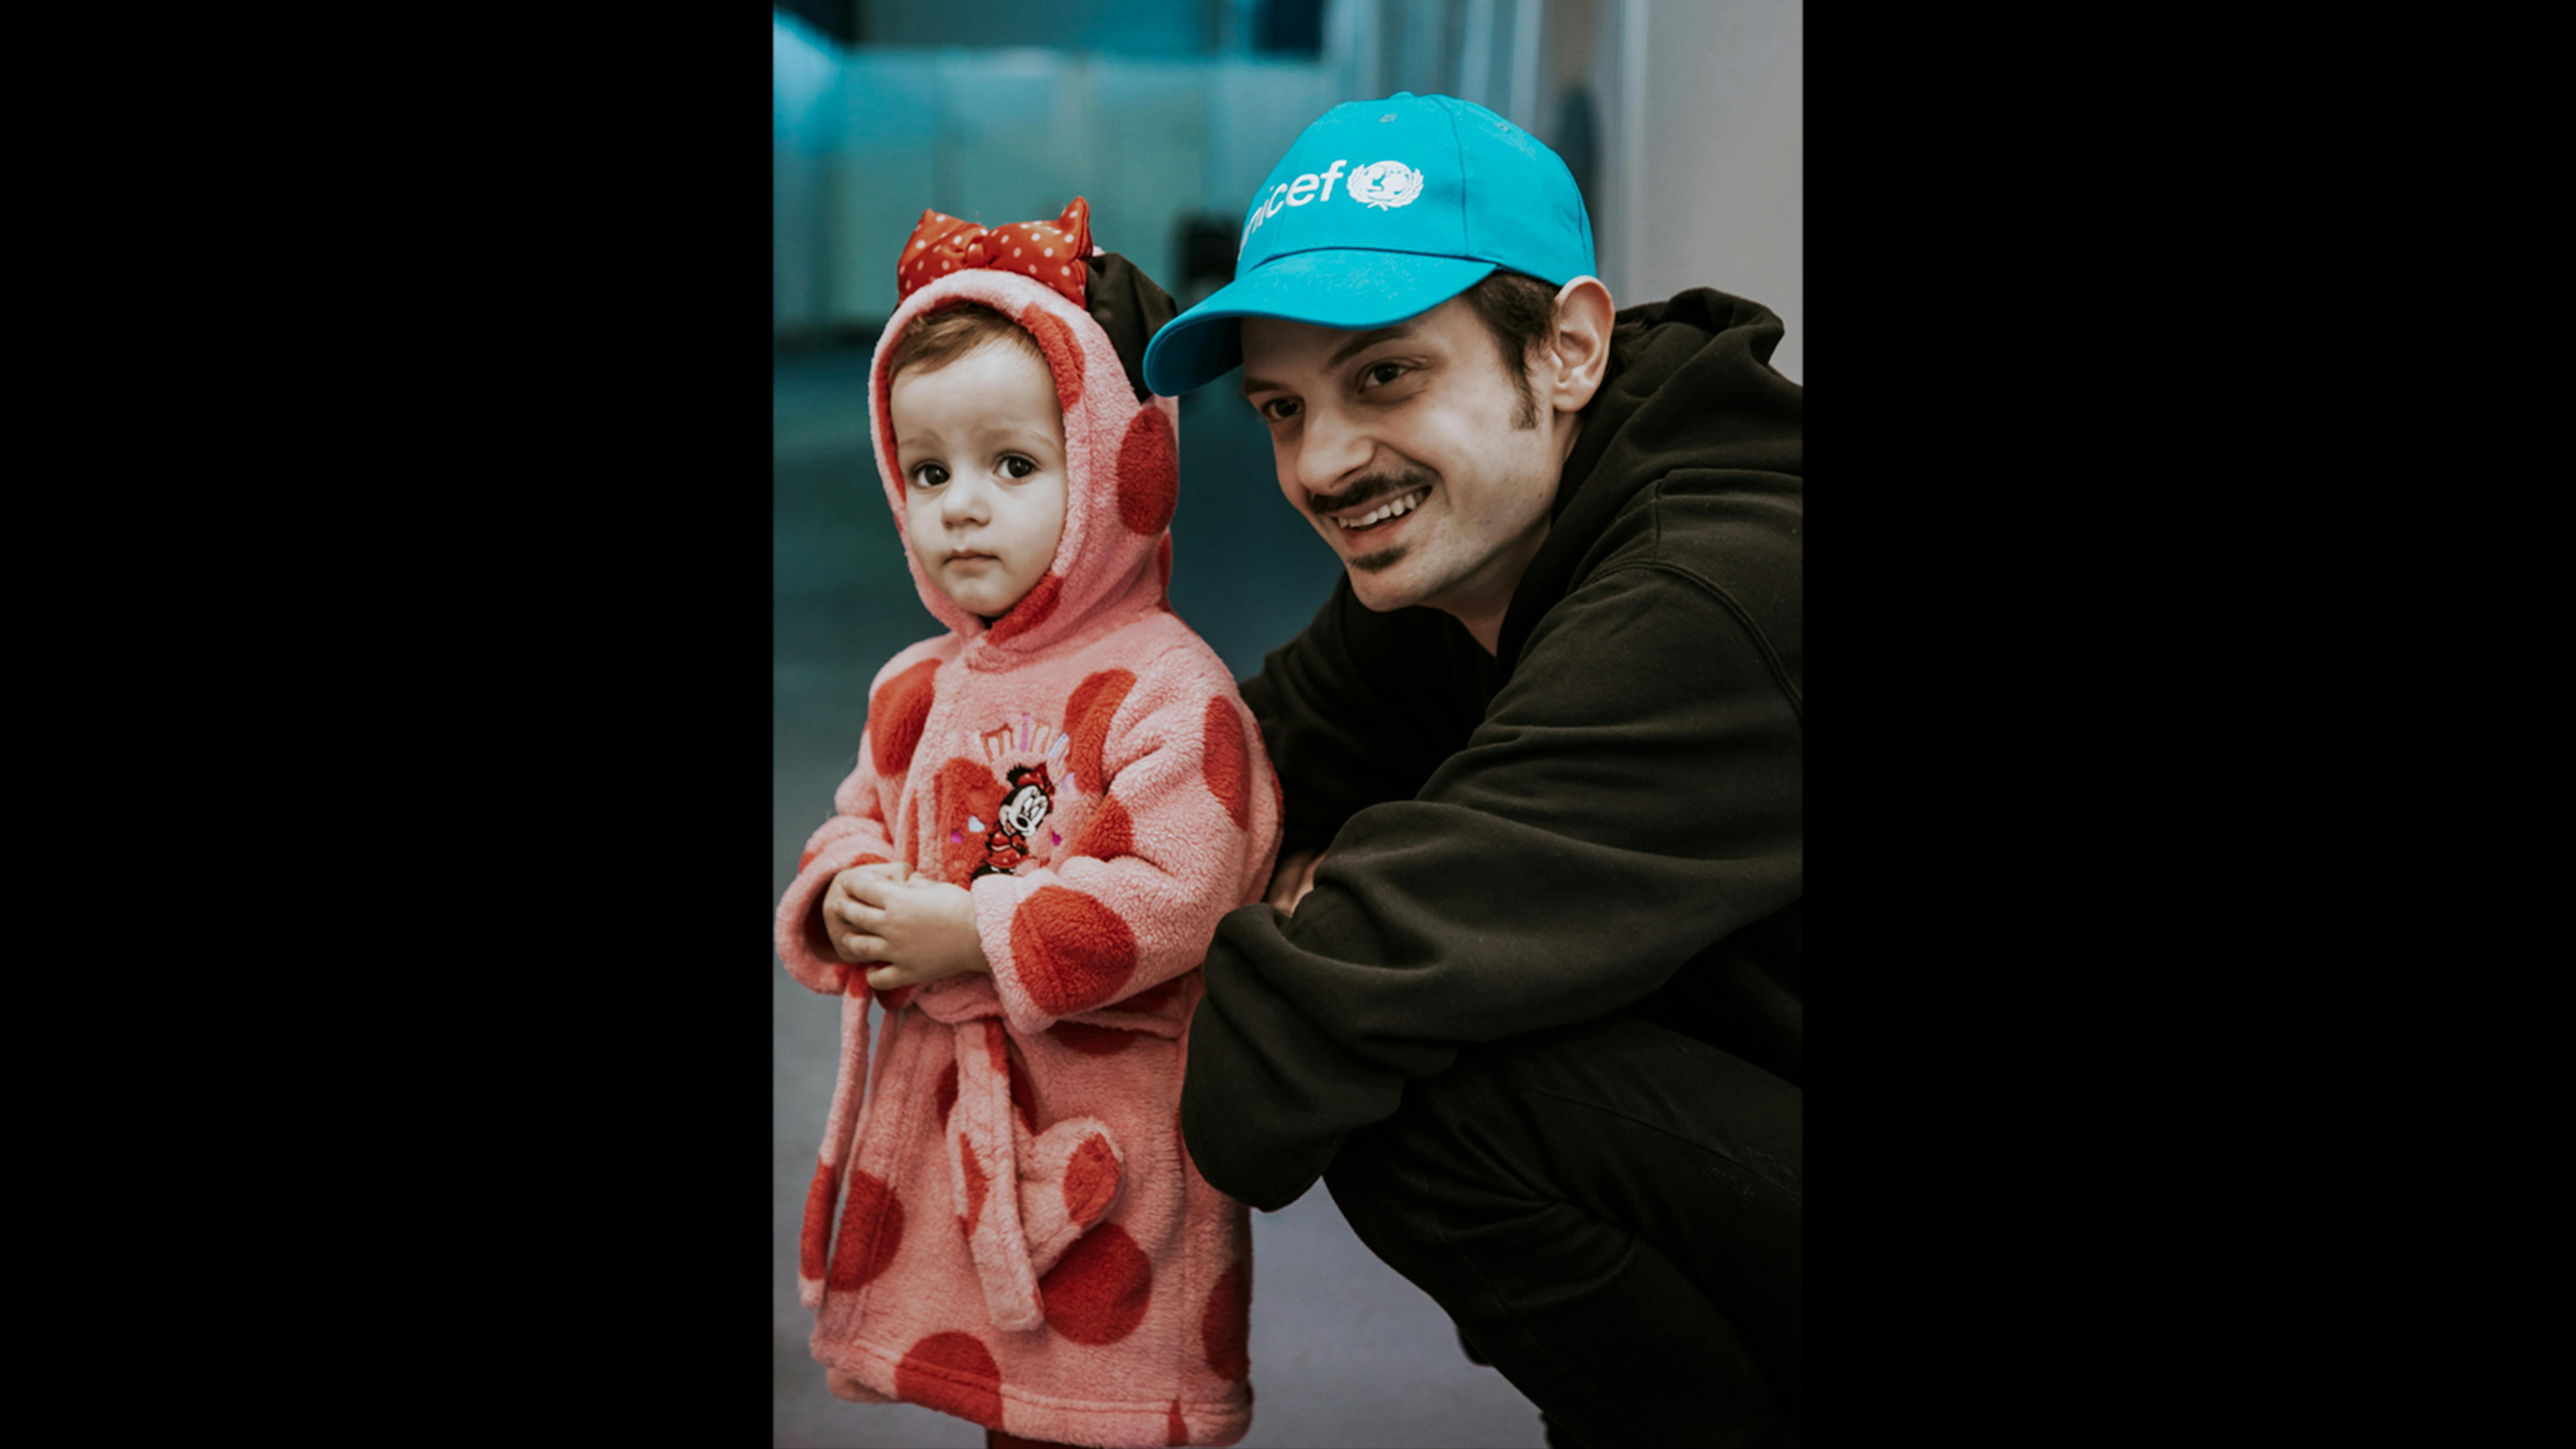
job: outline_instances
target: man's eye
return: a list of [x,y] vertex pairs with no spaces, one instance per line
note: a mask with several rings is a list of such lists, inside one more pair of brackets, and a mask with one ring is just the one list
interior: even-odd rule
[[1260,405],[1259,411],[1265,420],[1273,423],[1284,422],[1296,416],[1299,410],[1299,405],[1295,399],[1272,399]]
[[1029,477],[1037,471],[1037,466],[1032,459],[1012,454],[1003,460],[1004,469],[1012,477],[1016,479]]
[[1407,370],[1403,364],[1392,362],[1382,362],[1371,366],[1363,374],[1365,383],[1381,386],[1388,384],[1400,377]]

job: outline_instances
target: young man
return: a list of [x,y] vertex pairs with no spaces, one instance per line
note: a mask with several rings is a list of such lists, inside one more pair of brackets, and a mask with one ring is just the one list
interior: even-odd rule
[[1362,1240],[1450,1312],[1466,1341],[1545,1411],[1552,1443],[1794,1444],[1801,1379],[1801,389],[1766,365],[1783,327],[1762,306],[1704,289],[1619,313],[1594,271],[1588,216],[1562,160],[1492,112],[1442,96],[1338,106],[1299,137],[1248,214],[1236,280],[1157,334],[1144,364],[1153,391],[1173,395],[1242,365],[1244,394],[1271,427],[1280,489],[1346,562],[1318,617],[1243,686],[1286,792],[1285,840],[1269,903],[1229,913],[1211,946],[1182,1097],[1185,1140],[1208,1180],[1265,1210],[1285,1206],[1321,1176]]

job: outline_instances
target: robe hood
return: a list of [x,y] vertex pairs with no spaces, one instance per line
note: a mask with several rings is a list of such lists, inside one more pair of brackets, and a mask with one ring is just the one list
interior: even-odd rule
[[[1177,400],[1159,395],[1139,400],[1120,355],[1099,322],[1063,294],[1024,275],[979,269],[953,273],[921,287],[897,308],[879,339],[870,371],[871,432],[882,481],[921,601],[945,627],[975,642],[994,668],[1074,638],[1109,617],[1164,605],[1171,560],[1169,527],[1177,502]],[[909,548],[903,481],[891,428],[889,359],[908,327],[933,311],[966,302],[980,303],[1014,321],[1034,339],[1050,370],[1063,417],[1067,495],[1064,527],[1051,567],[1011,610],[990,625],[940,592]]]

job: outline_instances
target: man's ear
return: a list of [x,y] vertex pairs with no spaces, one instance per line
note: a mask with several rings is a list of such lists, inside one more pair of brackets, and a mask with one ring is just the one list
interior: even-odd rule
[[1616,309],[1609,291],[1599,279],[1584,275],[1566,283],[1556,295],[1548,344],[1553,376],[1547,391],[1547,405],[1561,413],[1579,412],[1597,393],[1607,370]]

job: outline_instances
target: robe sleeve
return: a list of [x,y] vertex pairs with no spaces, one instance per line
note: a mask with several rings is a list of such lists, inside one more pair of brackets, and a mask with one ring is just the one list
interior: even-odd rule
[[1192,650],[1175,649],[1147,664],[1115,706],[1094,765],[1085,751],[1068,784],[1095,797],[1079,833],[1051,864],[1016,875],[986,875],[971,883],[978,929],[1008,1021],[1022,1033],[1042,1032],[1064,1017],[1111,1006],[1199,967],[1219,918],[1262,892],[1277,852],[1280,802],[1259,732],[1219,663]]
[[821,906],[833,877],[849,867],[901,859],[887,821],[888,791],[880,770],[881,756],[900,786],[902,764],[908,764],[911,741],[901,741],[903,763],[894,762],[886,732],[902,729],[907,718],[917,739],[917,714],[927,708],[927,690],[911,688],[937,665],[898,655],[871,686],[871,714],[863,733],[856,766],[834,793],[835,814],[812,833],[801,854],[797,874],[781,898],[774,922],[774,945],[780,959],[797,982],[817,992],[839,994],[849,982],[851,967],[840,960],[823,931]]

